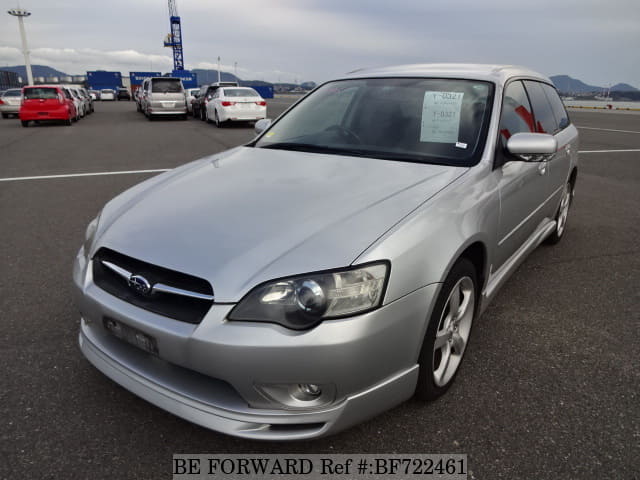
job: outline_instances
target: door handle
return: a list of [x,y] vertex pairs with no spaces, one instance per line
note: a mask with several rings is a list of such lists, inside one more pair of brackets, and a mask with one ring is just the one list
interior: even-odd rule
[[547,167],[547,163],[545,162],[540,162],[539,166],[538,167],[538,171],[540,175],[545,175],[546,173]]

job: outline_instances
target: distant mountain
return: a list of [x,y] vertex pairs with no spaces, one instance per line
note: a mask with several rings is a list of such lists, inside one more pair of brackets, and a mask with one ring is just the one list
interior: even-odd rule
[[636,92],[640,91],[640,90],[628,84],[624,83],[618,83],[610,88],[611,91],[626,92]]
[[[68,74],[57,70],[48,66],[40,65],[32,65],[32,73],[34,77],[43,77],[64,76],[68,76]],[[27,76],[26,72],[26,68],[23,64],[18,66],[0,67],[1,70],[10,71],[17,73],[21,77],[26,80]]]
[[589,85],[577,79],[575,79],[567,75],[558,75],[556,76],[551,76],[550,78],[553,83],[560,92],[567,93],[569,92],[574,93],[582,93],[597,92],[602,90],[602,87],[595,86]]
[[[559,91],[565,93],[588,93],[605,91],[609,88],[606,87],[589,85],[577,79],[575,79],[567,75],[558,75],[549,77]],[[611,92],[615,91],[620,92],[636,92],[640,90],[626,83],[618,83],[610,88]]]
[[[201,85],[213,83],[218,81],[218,70],[198,69],[190,70],[197,74],[197,79],[199,84]],[[240,82],[240,79],[234,75],[228,72],[220,71],[220,81],[231,81]]]
[[[234,81],[243,86],[272,86],[272,83],[259,80],[244,80],[228,72],[220,71],[220,81]],[[198,84],[203,85],[218,82],[218,70],[200,69],[195,69],[191,71],[197,74]]]

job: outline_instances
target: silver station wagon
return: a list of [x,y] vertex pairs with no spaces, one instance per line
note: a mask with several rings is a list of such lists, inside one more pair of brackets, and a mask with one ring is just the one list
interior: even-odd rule
[[329,435],[380,413],[414,396],[431,401],[447,391],[461,366],[473,324],[511,273],[541,242],[557,243],[564,233],[577,175],[578,136],[553,85],[545,76],[514,66],[441,64],[404,66],[358,71],[320,86],[272,123],[264,119],[255,126],[259,136],[248,144],[199,160],[147,180],[112,199],[89,225],[72,274],[81,318],[79,345],[87,359],[107,376],[144,399],[180,417],[219,432],[252,439],[289,440]]

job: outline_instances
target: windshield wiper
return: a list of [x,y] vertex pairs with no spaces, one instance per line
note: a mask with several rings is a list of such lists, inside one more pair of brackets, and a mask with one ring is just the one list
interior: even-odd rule
[[458,166],[444,159],[431,157],[415,154],[400,152],[393,152],[341,147],[333,147],[313,144],[293,142],[279,142],[258,147],[256,148],[275,149],[316,153],[321,153],[372,158],[378,159],[416,163],[441,165]]
[[349,148],[335,147],[314,144],[291,142],[280,142],[262,146],[258,148],[300,151],[314,153],[321,153],[356,156],[372,156],[373,152]]

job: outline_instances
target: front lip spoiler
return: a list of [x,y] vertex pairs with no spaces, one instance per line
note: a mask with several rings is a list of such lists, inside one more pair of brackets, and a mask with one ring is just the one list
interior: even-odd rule
[[155,405],[182,418],[207,428],[234,436],[257,440],[298,440],[324,436],[344,429],[387,410],[413,396],[418,376],[418,365],[413,365],[367,390],[351,396],[338,405],[317,411],[298,412],[279,410],[256,410],[256,413],[236,412],[210,405],[188,397],[148,379],[119,362],[100,349],[90,338],[91,334],[82,319],[79,337],[79,346],[86,358],[99,370],[114,381],[135,394]]

